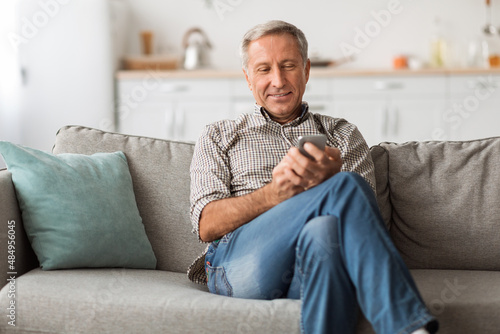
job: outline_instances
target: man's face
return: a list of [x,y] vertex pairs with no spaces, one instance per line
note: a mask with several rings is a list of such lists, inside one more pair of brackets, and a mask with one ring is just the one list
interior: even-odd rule
[[256,102],[267,110],[271,118],[281,124],[287,123],[300,116],[301,112],[302,99],[309,76],[310,68],[310,61],[308,60],[305,67],[299,49],[298,44],[294,38],[286,33],[279,35],[268,35],[254,41],[249,44],[248,53],[249,58],[247,69],[245,76],[249,87],[252,92]]

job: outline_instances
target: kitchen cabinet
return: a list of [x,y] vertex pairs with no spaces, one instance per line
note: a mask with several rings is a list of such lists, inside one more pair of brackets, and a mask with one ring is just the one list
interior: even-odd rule
[[231,108],[235,117],[243,113],[249,113],[253,112],[254,108],[255,100],[253,97],[252,93],[248,87],[247,83],[242,73],[240,78],[234,78],[230,80],[231,84],[230,92]]
[[311,77],[307,85],[306,86],[306,90],[304,94],[303,100],[308,102],[309,106],[309,110],[313,113],[327,114],[332,111],[333,107],[332,88],[332,78],[317,78]]
[[206,124],[218,120],[232,117],[230,94],[230,81],[222,79],[168,79],[164,78],[156,80],[144,77],[142,78],[118,80],[117,88],[118,101],[116,118],[118,130],[123,133],[186,141],[195,141]]
[[369,146],[385,141],[402,142],[414,140],[431,140],[443,127],[443,120],[442,115],[446,107],[447,85],[447,79],[443,76],[406,77],[400,76],[378,76],[376,77],[356,77],[348,78],[344,77],[332,79],[333,110],[330,114],[335,117],[341,117],[356,125],[365,138]]
[[230,119],[234,118],[229,101],[215,101],[187,102],[179,102],[176,111],[175,126],[176,130],[174,133],[173,139],[188,141],[196,141],[206,125],[219,120],[226,119]]
[[469,140],[496,136],[500,136],[500,75],[482,74],[480,75],[459,75],[450,77],[450,101],[443,116],[445,122],[446,130],[448,135],[446,139],[453,140]]
[[[499,135],[500,111],[500,72],[490,72],[485,70],[474,73],[462,73],[465,71],[408,73],[402,71],[387,73],[351,73],[346,75],[338,72],[313,72],[307,85],[304,100],[308,102],[311,112],[327,114],[336,117],[341,117],[358,126],[369,146],[385,141],[398,142],[432,140],[465,140]],[[160,73],[137,72],[133,75],[126,73],[117,79],[117,90],[116,117],[118,131],[130,134],[180,140],[195,141],[206,124],[223,119],[235,119],[239,114],[253,112],[254,99],[241,72],[224,72],[218,71],[194,73],[177,71]]]

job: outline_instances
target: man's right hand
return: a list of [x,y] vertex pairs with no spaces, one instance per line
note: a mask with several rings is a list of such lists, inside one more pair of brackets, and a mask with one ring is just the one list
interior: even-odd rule
[[274,206],[304,191],[305,191],[304,187],[293,182],[293,178],[297,176],[293,170],[293,169],[288,160],[284,158],[273,170],[271,183],[270,183],[263,188],[265,191],[267,197],[267,201]]

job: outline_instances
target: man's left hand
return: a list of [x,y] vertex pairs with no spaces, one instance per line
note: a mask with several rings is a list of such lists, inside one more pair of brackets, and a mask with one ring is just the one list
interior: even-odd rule
[[288,165],[295,175],[290,179],[294,184],[302,187],[306,190],[320,184],[327,179],[340,172],[342,164],[341,154],[339,149],[330,147],[326,147],[324,151],[321,150],[311,143],[306,143],[303,148],[315,159],[313,160],[308,158],[301,154],[297,148],[293,147],[289,150],[284,160],[287,161]]

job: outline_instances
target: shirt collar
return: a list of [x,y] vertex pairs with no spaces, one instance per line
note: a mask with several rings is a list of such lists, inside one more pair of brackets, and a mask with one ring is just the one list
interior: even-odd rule
[[[299,117],[292,121],[284,125],[288,125],[291,126],[300,124],[303,120],[307,119],[307,117],[309,114],[309,107],[307,102],[303,101],[302,104],[302,113]],[[263,116],[268,122],[270,121],[274,122],[269,115],[267,110],[263,107],[256,103],[255,102],[254,108],[254,112]]]

